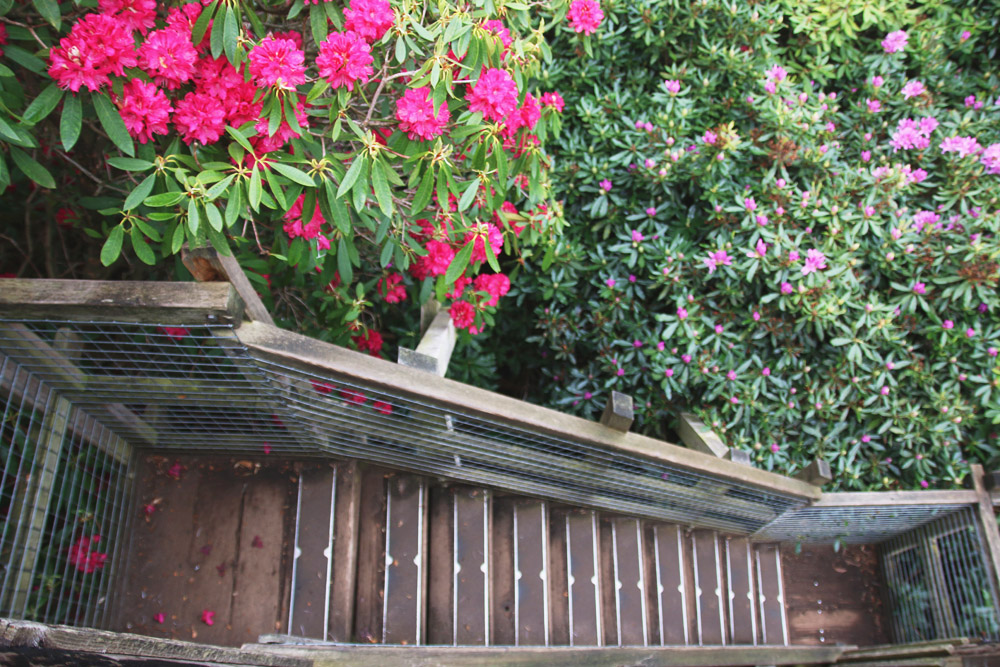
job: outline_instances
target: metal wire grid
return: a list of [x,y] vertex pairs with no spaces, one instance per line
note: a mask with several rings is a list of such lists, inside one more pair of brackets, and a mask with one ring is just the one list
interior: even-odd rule
[[873,544],[885,541],[944,515],[968,508],[963,504],[941,504],[937,505],[824,506],[808,506],[786,513],[754,534],[754,539],[761,541],[810,543]]
[[984,558],[985,548],[975,510],[970,507],[949,514],[912,531],[898,536],[881,545],[881,560],[884,579],[889,591],[891,619],[895,641],[900,642],[915,642],[961,636],[995,641],[1000,640],[1000,616],[993,579],[987,570]]
[[280,364],[241,344],[231,328],[197,325],[170,328],[149,324],[99,322],[7,321],[0,326],[0,347],[34,370],[74,404],[113,426],[122,437],[137,445],[195,451],[271,452],[354,457],[421,472],[602,509],[748,534],[804,503],[798,498],[608,450],[582,441],[551,436],[513,425],[500,425],[452,406],[442,406],[415,396],[376,390],[353,379]]
[[0,402],[3,418],[0,422],[0,514],[4,518],[0,539],[0,566],[4,567],[0,587],[0,616],[105,628],[110,624],[112,588],[124,556],[130,471],[127,443],[60,397],[25,368],[5,357],[0,365]]

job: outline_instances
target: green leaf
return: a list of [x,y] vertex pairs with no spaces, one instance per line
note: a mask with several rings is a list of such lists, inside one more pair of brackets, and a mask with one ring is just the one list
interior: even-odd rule
[[380,255],[380,267],[385,268],[389,263],[392,258],[395,243],[391,241],[386,243],[382,248]]
[[245,136],[238,130],[227,125],[224,130],[241,146],[248,152],[252,154],[255,153],[251,145]]
[[282,118],[282,105],[276,98],[271,107],[268,120],[268,136],[273,136],[277,131],[280,126]]
[[106,94],[92,94],[92,98],[99,121],[113,143],[124,153],[130,156],[134,156],[134,149],[133,142],[120,115],[109,98]]
[[500,267],[487,234],[484,238],[484,246],[485,252],[489,266],[497,273],[501,272]]
[[429,164],[421,179],[420,184],[414,197],[411,204],[411,215],[416,215],[423,211],[431,199],[434,186],[433,167]]
[[270,164],[276,171],[294,182],[307,187],[315,187],[315,183],[313,179],[304,172],[292,166],[278,162],[274,162]]
[[481,182],[479,177],[472,180],[459,201],[458,210],[462,212],[468,209],[474,200],[479,188]]
[[474,243],[469,242],[457,253],[449,266],[445,275],[445,282],[448,284],[453,284],[457,278],[461,276],[467,266],[468,266],[471,256]]
[[44,188],[55,189],[56,185],[54,180],[49,171],[32,157],[22,150],[12,146],[10,148],[10,154],[15,164],[26,176],[39,185]]
[[227,227],[232,227],[238,218],[242,208],[243,188],[241,184],[237,183],[235,187],[231,190],[227,204],[224,218]]
[[223,52],[223,36],[225,23],[229,16],[231,10],[227,4],[223,4],[212,25],[210,40],[210,48],[213,58],[218,58]]
[[218,1],[212,4],[201,12],[192,30],[192,43],[196,46],[200,44],[207,30],[210,21],[221,3]]
[[176,254],[181,248],[184,241],[184,225],[179,223],[174,228],[171,240],[171,253]]
[[11,141],[20,142],[20,136],[3,117],[0,117],[0,135]]
[[334,191],[332,181],[328,180],[324,182],[326,198],[330,208],[334,224],[339,231],[344,234],[349,234],[351,231],[351,221],[350,214],[343,200],[337,197]]
[[197,235],[200,227],[200,214],[198,206],[198,200],[194,198],[189,198],[187,209],[188,215],[188,227],[192,235]]
[[393,212],[393,203],[385,172],[385,165],[377,159],[372,163],[371,176],[372,183],[380,210],[387,216],[391,216]]
[[223,228],[223,222],[222,215],[214,203],[206,203],[205,207],[209,223],[212,229],[220,232]]
[[82,125],[82,105],[78,95],[69,95],[64,100],[60,123],[60,137],[63,148],[67,151],[71,150],[75,144],[80,134]]
[[343,284],[348,286],[353,280],[353,272],[347,247],[345,237],[342,236],[338,241],[337,258],[338,270]]
[[102,248],[100,256],[101,261],[104,266],[110,266],[120,255],[124,237],[124,230],[120,224],[112,229]]
[[249,184],[249,202],[253,210],[258,211],[261,199],[261,178],[259,170],[259,165],[255,164],[252,171]]
[[112,157],[107,160],[108,164],[122,170],[126,171],[137,172],[146,171],[155,165],[151,162],[134,158]]
[[57,0],[33,0],[33,5],[42,17],[58,31],[61,24],[61,14],[59,5]]
[[225,17],[222,40],[224,50],[229,61],[234,64],[236,63],[236,51],[239,33],[239,27],[237,22],[236,11],[227,9]]
[[145,240],[140,229],[134,226],[130,232],[130,237],[131,244],[136,255],[142,262],[148,265],[155,265],[155,254]]
[[311,31],[316,44],[319,45],[327,38],[328,23],[325,8],[321,6],[322,2],[310,6],[310,14],[309,18]]
[[145,201],[145,205],[152,207],[167,207],[177,205],[184,197],[184,193],[180,192],[166,192],[148,197]]
[[350,191],[357,181],[366,165],[366,158],[360,155],[355,157],[337,191],[337,198],[343,197],[346,193]]
[[155,184],[156,173],[148,175],[137,187],[130,192],[125,201],[123,206],[123,210],[131,210],[143,202],[152,190]]
[[47,67],[46,63],[31,53],[19,46],[12,44],[4,45],[4,56],[35,73],[41,73],[45,71]]
[[48,116],[55,108],[63,96],[63,91],[54,82],[43,90],[32,102],[27,108],[22,116],[22,120],[26,123],[32,124],[36,124]]

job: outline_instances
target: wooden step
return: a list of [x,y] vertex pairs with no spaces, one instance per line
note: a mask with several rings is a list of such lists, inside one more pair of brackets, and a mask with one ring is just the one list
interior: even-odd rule
[[642,538],[642,528],[638,519],[619,518],[612,521],[613,564],[615,587],[615,597],[618,645],[623,646],[648,646],[648,616],[645,589]]
[[747,538],[741,537],[727,537],[725,543],[727,591],[729,618],[729,637],[731,643],[749,645],[757,643],[757,634],[753,587],[754,582],[752,556],[752,548]]
[[491,506],[489,493],[483,489],[459,487],[453,489],[453,560],[453,620],[453,645],[490,645],[490,570],[489,565],[491,521]]
[[704,530],[694,530],[691,537],[695,580],[696,610],[699,645],[725,645],[724,612],[722,594],[723,587],[718,538],[716,531]]
[[513,504],[514,605],[515,625],[515,646],[549,645],[549,592],[547,564],[548,558],[548,508],[544,501],[525,501]]
[[654,526],[654,548],[659,634],[661,645],[686,645],[690,643],[685,580],[685,549],[682,529],[676,525],[662,524]]
[[329,624],[336,485],[336,467],[326,464],[308,466],[300,472],[297,503],[297,513],[292,571],[292,589],[289,610],[289,633],[298,636],[320,639],[327,639],[326,630]]
[[409,475],[396,475],[389,478],[386,514],[385,576],[382,633],[382,643],[389,644],[417,645],[424,644],[426,580],[427,486],[422,478]]
[[372,467],[364,467],[360,473],[359,525],[357,547],[356,590],[354,621],[354,640],[363,643],[378,643],[382,636],[384,603],[386,523],[387,486],[385,471]]
[[755,548],[756,554],[757,584],[759,595],[760,629],[761,643],[788,645],[788,632],[784,606],[783,586],[781,570],[780,549],[777,544],[756,544]]
[[603,646],[599,576],[600,535],[596,512],[590,511],[571,511],[566,514],[565,525],[565,541],[567,570],[569,642],[570,646]]

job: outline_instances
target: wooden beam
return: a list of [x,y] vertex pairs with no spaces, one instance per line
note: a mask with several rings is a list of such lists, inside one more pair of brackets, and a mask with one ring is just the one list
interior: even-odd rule
[[206,247],[191,249],[185,244],[182,249],[182,261],[198,282],[227,281],[232,284],[245,306],[245,314],[249,319],[273,325],[274,321],[244,272],[235,257],[220,255],[214,248]]
[[255,650],[257,645],[249,645],[243,648],[210,646],[175,640],[57,625],[47,625],[35,622],[0,619],[0,646],[47,648],[123,656],[143,657],[182,661],[186,664],[257,665],[264,667],[312,667],[312,661],[306,657],[283,656],[272,651]]
[[679,435],[683,443],[689,448],[699,452],[720,458],[725,458],[730,449],[710,428],[690,413],[681,413],[679,418],[680,424]]
[[833,477],[830,465],[825,459],[815,458],[810,464],[794,475],[795,478],[817,486],[821,486],[832,481]]
[[962,490],[942,490],[940,491],[893,491],[871,492],[841,492],[823,493],[821,499],[811,506],[815,507],[891,506],[896,505],[973,505],[979,501],[979,497],[974,491]]
[[634,420],[634,408],[632,396],[612,390],[600,419],[600,423],[605,426],[614,430],[625,433],[629,431]]
[[984,481],[985,474],[981,464],[971,464],[970,468],[974,491],[978,499],[977,506],[981,528],[981,534],[988,553],[988,558],[986,563],[988,574],[992,584],[994,610],[1000,613],[1000,600],[998,596],[1000,592],[1000,536],[991,498]]
[[405,348],[399,348],[398,364],[434,373],[441,377],[445,376],[456,341],[456,330],[449,313],[441,308],[437,313],[423,334],[416,350],[409,350]]
[[821,490],[804,482],[718,458],[635,433],[621,433],[597,423],[379,359],[257,322],[246,322],[235,331],[243,344],[265,358],[313,372],[329,372],[349,376],[386,393],[410,395],[420,400],[471,413],[488,420],[531,430],[558,438],[576,440],[613,452],[644,457],[652,462],[676,466],[702,475],[713,474],[722,480],[745,484],[764,490],[806,500],[818,500]]
[[164,324],[238,323],[242,319],[244,304],[234,287],[226,282],[199,283],[188,282],[93,281],[37,279],[7,279],[0,294],[0,316],[16,318],[46,318],[72,320],[108,320],[130,322],[152,322]]
[[551,667],[555,665],[575,665],[579,667],[609,667],[623,665],[656,665],[664,667],[748,667],[758,665],[827,665],[836,661],[845,649],[855,647],[769,646],[698,647],[687,646],[643,647],[436,647],[335,646],[314,644],[288,645],[262,644],[244,644],[244,650],[266,651],[272,654],[312,659],[315,667],[338,667],[378,665],[382,667],[447,665],[482,666]]

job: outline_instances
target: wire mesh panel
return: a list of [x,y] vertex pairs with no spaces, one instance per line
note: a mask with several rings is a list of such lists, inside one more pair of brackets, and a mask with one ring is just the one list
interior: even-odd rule
[[739,532],[751,532],[805,501],[799,497],[597,446],[570,437],[559,437],[477,416],[456,406],[443,406],[414,395],[371,387],[351,377],[337,377],[318,368],[288,367],[242,345],[231,327],[212,325],[160,326],[153,324],[7,320],[0,326],[0,350],[31,370],[67,400],[102,421],[134,445],[196,451],[262,452],[354,457],[398,467],[614,511]]
[[970,507],[949,514],[912,531],[900,535],[880,545],[882,569],[889,596],[891,619],[895,639],[899,642],[915,642],[961,636],[995,641],[1000,639],[1000,630],[996,592],[984,556],[984,547],[975,510]]
[[0,536],[0,563],[4,567],[0,584],[0,616],[78,625],[105,626],[109,621],[111,588],[123,554],[129,487],[129,447],[122,439],[43,384],[38,377],[5,356],[0,364],[0,470],[0,515],[4,523]]

